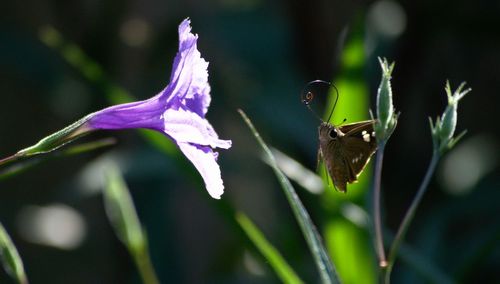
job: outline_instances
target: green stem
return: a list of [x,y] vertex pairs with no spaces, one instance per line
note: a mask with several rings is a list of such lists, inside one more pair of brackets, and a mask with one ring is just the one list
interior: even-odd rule
[[387,264],[383,242],[382,231],[381,208],[380,204],[381,200],[381,176],[383,163],[383,158],[385,146],[385,142],[379,142],[378,149],[376,157],[375,170],[374,182],[373,197],[373,220],[375,235],[375,245],[377,254],[379,261],[379,266],[384,270]]
[[70,125],[42,139],[34,145],[24,149],[20,150],[16,155],[23,157],[50,152],[55,150],[59,148],[72,141],[93,131],[89,126],[85,124],[92,116],[94,114],[91,114],[84,117]]
[[12,155],[2,159],[0,159],[0,166],[2,166],[15,161],[20,158],[20,156],[16,154]]
[[144,284],[158,284],[160,283],[157,277],[150,259],[149,252],[148,254],[147,248],[142,248],[134,255],[134,259],[138,268],[139,272]]
[[265,237],[264,235],[257,227],[247,216],[240,212],[236,212],[235,218],[250,239],[259,251],[266,259],[269,263],[269,264],[275,271],[280,280],[284,283],[289,284],[300,284],[304,283],[288,264],[284,259],[277,249],[272,246]]
[[435,170],[438,162],[440,158],[439,150],[434,150],[433,155],[426,173],[424,178],[405,216],[398,229],[397,233],[390,250],[389,254],[388,265],[387,270],[385,276],[385,282],[386,284],[390,283],[390,275],[401,244],[404,239],[410,224],[414,217],[416,211],[428,187],[428,185]]

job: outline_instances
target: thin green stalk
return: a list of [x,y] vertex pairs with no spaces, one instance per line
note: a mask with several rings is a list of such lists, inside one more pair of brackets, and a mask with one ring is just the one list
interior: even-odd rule
[[428,185],[435,170],[438,162],[440,158],[439,150],[434,150],[433,155],[426,173],[424,178],[405,216],[398,229],[397,233],[390,250],[389,254],[388,265],[385,276],[385,282],[386,284],[390,283],[390,275],[401,244],[404,239],[410,224],[414,217],[416,211],[428,187]]
[[383,164],[383,158],[385,146],[385,142],[381,141],[378,145],[378,149],[376,157],[375,170],[374,178],[373,201],[373,220],[375,236],[375,245],[378,258],[379,262],[379,267],[382,268],[382,272],[387,266],[387,261],[386,259],[383,241],[382,231],[381,208],[380,204],[381,200],[380,196],[381,194],[381,176]]
[[142,249],[141,249],[134,254],[134,260],[138,268],[139,273],[143,281],[143,283],[148,284],[156,284],[160,283],[155,273],[154,268],[151,262],[147,247],[146,247]]
[[321,277],[322,283],[340,283],[335,269],[324,246],[320,236],[309,215],[296,193],[290,182],[279,168],[275,159],[271,151],[255,128],[250,120],[242,110],[238,110],[243,119],[248,126],[262,148],[264,152],[268,157],[269,163],[273,169],[282,187],[295,216],[303,233],[314,259]]
[[251,240],[260,252],[266,259],[274,270],[279,278],[283,283],[292,284],[299,284],[304,283],[284,259],[277,249],[270,244],[263,234],[249,218],[241,212],[237,212],[235,218],[238,222],[247,235]]
[[[98,140],[71,146],[61,151],[56,151],[48,153],[44,155],[40,155],[30,156],[29,158],[25,158],[21,161],[18,161],[12,165],[6,166],[6,168],[0,170],[0,181],[11,177],[19,174],[41,163],[49,160],[55,158],[66,157],[76,155],[83,153],[88,152],[115,144],[116,140],[113,138],[106,138]],[[0,166],[4,166],[11,162],[15,162],[24,157],[16,155],[7,158],[15,157],[3,164],[1,162],[4,160],[0,160]]]
[[106,172],[106,184],[103,192],[106,212],[117,237],[122,241],[130,253],[137,267],[139,273],[142,279],[144,284],[156,284],[160,283],[155,273],[154,268],[151,262],[149,253],[146,233],[141,225],[131,196],[129,190],[121,173],[116,165],[111,165]]
[[15,161],[19,159],[20,157],[19,155],[15,154],[13,155],[12,155],[2,159],[0,159],[0,166],[2,166]]

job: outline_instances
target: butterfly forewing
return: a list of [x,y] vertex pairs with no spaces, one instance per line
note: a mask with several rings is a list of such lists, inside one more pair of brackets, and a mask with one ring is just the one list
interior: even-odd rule
[[365,120],[367,121],[362,121],[354,123],[346,124],[339,127],[342,133],[343,133],[347,136],[359,133],[360,135],[364,129],[367,133],[371,134],[373,131],[374,120]]

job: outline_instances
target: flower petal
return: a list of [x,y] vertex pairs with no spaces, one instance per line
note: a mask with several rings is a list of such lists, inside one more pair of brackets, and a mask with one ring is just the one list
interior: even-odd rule
[[175,58],[172,71],[169,85],[163,90],[163,96],[167,103],[176,105],[181,104],[188,106],[192,111],[197,113],[200,117],[204,117],[208,109],[210,102],[210,87],[208,83],[208,63],[202,58],[200,53],[197,49],[197,36],[191,33],[190,19],[186,19],[179,25],[179,50]]
[[88,123],[92,129],[119,129],[144,128],[162,131],[163,129],[163,122],[161,118],[165,107],[161,103],[157,95],[147,100],[117,105],[109,107],[89,115]]
[[218,136],[210,123],[206,119],[202,118],[195,113],[186,109],[181,106],[179,109],[169,109],[165,111],[163,115],[164,125],[164,132],[178,143],[186,142],[200,145],[227,149],[231,147],[231,140],[222,140],[218,138]]
[[193,145],[193,144],[181,142],[182,143],[177,143],[180,149],[186,157],[190,160],[201,175],[204,181],[207,190],[211,197],[216,199],[220,199],[224,191],[223,183],[219,166],[216,161],[216,153],[214,153],[210,147],[206,146]]

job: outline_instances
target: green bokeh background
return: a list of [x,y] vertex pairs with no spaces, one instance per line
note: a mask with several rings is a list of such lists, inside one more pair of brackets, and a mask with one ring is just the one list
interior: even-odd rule
[[[340,98],[332,121],[338,123],[344,118],[351,122],[368,118],[381,75],[377,55],[397,62],[393,77],[394,104],[401,113],[398,127],[386,148],[383,173],[384,215],[388,233],[395,231],[424,173],[431,154],[431,140],[427,117],[440,115],[445,106],[444,82],[448,78],[454,88],[464,79],[473,90],[459,105],[458,131],[465,129],[469,131],[461,144],[472,149],[455,160],[464,165],[455,173],[456,179],[487,164],[477,182],[458,193],[445,185],[446,160],[441,164],[408,235],[409,257],[397,262],[393,277],[394,283],[426,283],[414,260],[427,269],[435,269],[462,283],[494,283],[499,281],[500,197],[500,128],[495,112],[500,104],[500,43],[498,1],[481,1],[480,5],[465,1],[265,1],[259,0],[149,1],[13,1],[0,4],[0,158],[9,155],[89,113],[121,100],[124,90],[138,99],[147,99],[166,86],[177,47],[177,26],[186,16],[191,18],[194,33],[199,35],[198,48],[209,64],[212,102],[208,117],[222,139],[233,139],[233,149],[220,152],[220,162],[226,189],[223,199],[232,207],[248,215],[306,283],[316,283],[319,278],[298,226],[271,170],[260,160],[260,152],[251,134],[237,113],[236,108],[244,109],[268,143],[313,170],[316,165],[317,121],[300,102],[300,92],[306,83],[315,79],[332,80],[340,91]],[[147,230],[152,259],[162,283],[275,283],[279,281],[272,269],[234,224],[234,216],[210,198],[201,185],[201,178],[166,139],[161,139],[170,155],[154,146],[137,131],[100,132],[85,139],[114,136],[120,141],[116,146],[76,156],[50,160],[24,173],[0,182],[0,220],[9,232],[23,259],[31,283],[97,283],[141,283],[125,247],[116,238],[105,216],[98,174],[90,175],[106,158],[119,161],[143,224]],[[344,205],[353,203],[369,211],[370,167],[357,185],[350,186],[347,196],[329,189],[323,195],[314,195],[297,187],[300,196],[322,234],[345,283],[376,283],[375,259],[369,231],[354,224],[340,213]],[[86,236],[78,248],[66,250],[29,242],[20,233],[20,213],[29,205],[45,206],[60,202],[74,208],[85,220]],[[402,14],[407,22],[400,35],[385,34],[376,19],[394,19]],[[52,26],[69,45],[62,49],[49,47],[40,38]],[[317,100],[318,109],[331,103],[324,95]],[[11,280],[1,271],[0,284]],[[387,13],[377,17],[377,6]],[[389,8],[400,7],[403,14]]]

